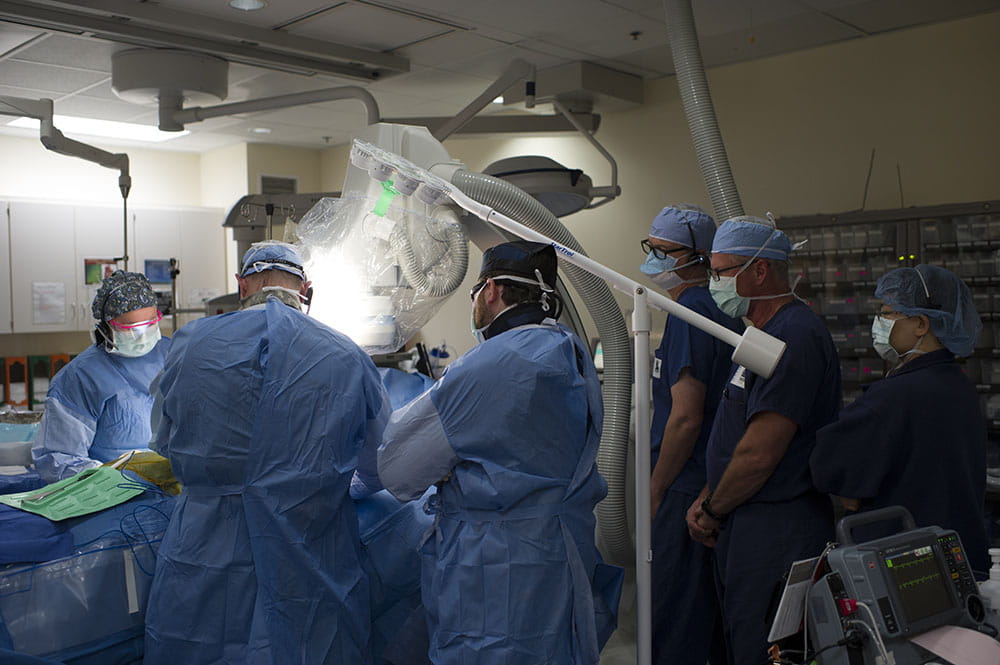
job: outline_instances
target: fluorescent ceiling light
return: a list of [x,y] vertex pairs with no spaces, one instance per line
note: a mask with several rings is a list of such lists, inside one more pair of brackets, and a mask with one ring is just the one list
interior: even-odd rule
[[503,96],[499,96],[495,98],[494,97],[493,103],[498,104],[503,104],[504,102]]
[[[190,131],[166,132],[160,130],[155,126],[68,116],[54,115],[53,118],[56,128],[67,133],[98,137],[158,143],[187,135]],[[20,117],[8,123],[7,126],[34,129],[39,129],[40,121],[32,118]]]
[[236,9],[246,11],[252,11],[264,8],[268,4],[263,0],[230,0],[229,5]]

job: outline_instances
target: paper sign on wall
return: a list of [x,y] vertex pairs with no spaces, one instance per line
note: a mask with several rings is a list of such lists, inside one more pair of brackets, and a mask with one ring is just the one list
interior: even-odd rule
[[32,282],[33,324],[64,324],[66,320],[66,306],[65,283],[61,282]]

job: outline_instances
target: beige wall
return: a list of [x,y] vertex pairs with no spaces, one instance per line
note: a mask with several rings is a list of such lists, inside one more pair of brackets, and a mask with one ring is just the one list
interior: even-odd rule
[[298,178],[298,192],[306,193],[319,191],[320,183],[320,156],[322,151],[317,149],[298,148],[261,144],[248,144],[247,149],[247,172],[249,193],[260,193],[260,175]]
[[[897,163],[901,174],[905,207],[1000,198],[1000,86],[995,85],[1000,61],[1000,12],[965,20],[893,33],[710,70],[709,83],[732,168],[747,213],[783,216],[860,209],[872,148],[876,150],[866,209],[900,208]],[[611,204],[562,219],[592,257],[641,282],[639,240],[646,235],[650,221],[665,203],[688,201],[712,208],[694,153],[674,77],[647,83],[645,105],[629,112],[603,114],[597,137],[618,161],[622,196]],[[477,171],[496,159],[522,154],[542,154],[592,175],[597,186],[610,183],[608,165],[582,138],[567,134],[556,138],[452,139],[445,143],[450,153]],[[438,343],[441,336],[461,347],[468,347],[468,304],[457,296],[425,330],[429,342]],[[623,308],[630,310],[630,302],[622,296]]]
[[[241,144],[214,150],[201,155],[200,172],[202,196],[202,205],[219,207],[228,212],[240,198],[250,193],[248,173],[249,169],[248,144]],[[237,254],[237,243],[233,239],[231,230],[227,228],[224,252],[225,272],[227,280],[227,292],[233,292],[237,289],[235,275],[239,261]]]
[[[122,199],[118,186],[118,172],[81,159],[60,155],[45,149],[38,139],[0,136],[0,196],[61,201],[120,204]],[[199,155],[192,153],[113,147],[103,147],[110,152],[128,152],[133,185],[128,198],[128,205],[199,205],[201,190]]]

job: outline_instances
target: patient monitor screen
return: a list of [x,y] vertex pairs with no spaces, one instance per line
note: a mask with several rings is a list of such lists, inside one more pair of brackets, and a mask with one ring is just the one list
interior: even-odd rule
[[950,581],[943,572],[942,566],[933,547],[928,545],[918,547],[896,554],[884,558],[886,569],[898,593],[901,605],[900,609],[908,623],[913,623],[953,608],[952,597],[948,587]]

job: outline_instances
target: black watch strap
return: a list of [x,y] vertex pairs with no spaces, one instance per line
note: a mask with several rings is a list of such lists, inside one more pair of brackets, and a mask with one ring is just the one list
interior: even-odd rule
[[710,518],[718,522],[723,522],[726,516],[715,513],[711,508],[710,505],[713,494],[710,491],[701,504],[702,511]]

